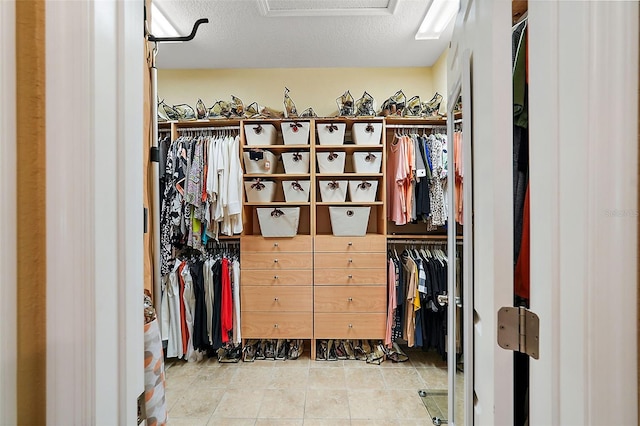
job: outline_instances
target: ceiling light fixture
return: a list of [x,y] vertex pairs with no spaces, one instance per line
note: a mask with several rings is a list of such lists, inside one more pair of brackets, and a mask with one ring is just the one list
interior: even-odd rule
[[442,34],[452,19],[458,11],[460,2],[459,0],[433,0],[418,31],[415,36],[416,41],[417,40],[439,39]]
[[152,1],[151,8],[151,12],[152,32],[155,36],[162,37],[176,37],[180,35],[177,30],[162,11]]

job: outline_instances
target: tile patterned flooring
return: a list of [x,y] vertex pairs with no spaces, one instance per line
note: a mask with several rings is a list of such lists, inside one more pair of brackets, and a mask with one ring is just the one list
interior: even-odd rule
[[277,425],[281,426],[294,425],[401,425],[405,426],[431,424],[429,415],[417,391],[421,389],[447,389],[447,367],[437,354],[411,350],[407,352],[411,359],[404,363],[383,362],[380,366],[367,364],[363,361],[311,361],[307,350],[300,359],[288,361],[258,360],[252,363],[222,364],[212,359],[196,363],[168,362],[166,366],[167,387],[166,394],[170,425]]

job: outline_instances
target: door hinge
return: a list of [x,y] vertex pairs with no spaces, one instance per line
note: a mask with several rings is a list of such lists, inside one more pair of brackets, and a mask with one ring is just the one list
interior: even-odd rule
[[497,337],[499,346],[505,349],[525,353],[535,359],[539,359],[539,317],[533,312],[523,307],[503,307],[498,312],[498,328]]

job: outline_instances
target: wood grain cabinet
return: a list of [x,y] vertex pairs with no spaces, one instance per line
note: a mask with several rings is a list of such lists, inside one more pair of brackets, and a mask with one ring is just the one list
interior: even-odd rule
[[313,289],[312,284],[313,268],[312,237],[308,235],[301,235],[291,238],[267,238],[251,235],[241,237],[241,289],[242,336],[246,339],[262,339],[266,338],[279,339],[311,339],[313,331]]
[[314,255],[314,339],[383,339],[385,334],[387,306],[386,287],[386,240],[383,235],[369,235],[362,237],[350,237],[316,236]]

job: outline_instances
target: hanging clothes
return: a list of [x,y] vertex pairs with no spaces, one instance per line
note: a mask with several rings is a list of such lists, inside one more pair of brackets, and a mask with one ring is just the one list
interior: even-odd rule
[[240,273],[239,253],[226,251],[222,253],[215,249],[202,255],[192,250],[191,257],[173,260],[171,272],[163,278],[162,294],[163,324],[161,331],[162,340],[166,342],[168,357],[184,358],[188,361],[198,361],[206,354],[212,354],[221,347],[231,345],[239,345],[241,341],[241,322],[239,281]]
[[409,223],[426,222],[429,230],[434,230],[446,224],[447,218],[447,201],[445,196],[447,178],[448,160],[446,149],[446,136],[435,132],[427,137],[416,134],[404,135],[396,134],[387,151],[387,219],[398,225],[404,225]]
[[219,235],[238,235],[243,231],[242,214],[242,188],[243,174],[240,162],[240,136],[214,136],[202,134],[195,137],[182,135],[169,145],[163,169],[163,191],[160,220],[161,238],[161,275],[169,274],[171,259],[175,257],[176,253],[186,247],[191,248],[203,253],[206,244],[210,238],[217,239]]

